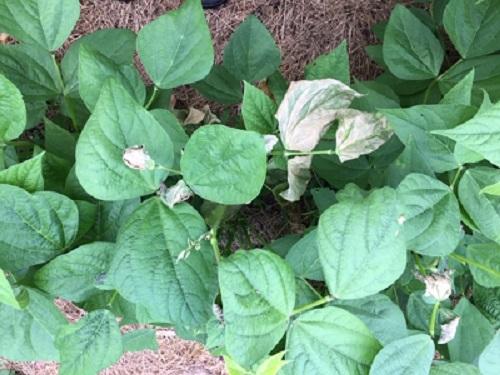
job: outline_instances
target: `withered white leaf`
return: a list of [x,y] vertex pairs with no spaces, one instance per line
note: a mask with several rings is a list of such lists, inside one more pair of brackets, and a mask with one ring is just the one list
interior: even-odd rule
[[266,153],[270,153],[278,142],[279,140],[277,136],[273,135],[264,135],[264,137]]
[[183,180],[179,180],[175,185],[164,190],[160,192],[160,196],[162,200],[169,208],[173,208],[175,204],[183,202],[187,200],[193,196],[193,192],[189,188]]
[[440,337],[438,341],[438,344],[445,344],[453,340],[455,336],[456,332],[460,319],[460,317],[456,317],[450,321],[446,324],[441,325],[441,332]]
[[292,82],[277,112],[276,117],[279,123],[280,136],[286,149],[296,151],[312,151],[318,143],[321,137],[328,129],[332,122],[337,118],[339,110],[348,108],[353,100],[361,95],[343,83],[333,79],[323,79],[325,80],[302,81]]
[[339,126],[336,133],[336,152],[341,162],[356,159],[362,155],[368,154],[376,150],[390,139],[393,134],[393,130],[389,127],[387,119],[383,115],[363,112],[352,109],[347,109],[339,112]]
[[155,168],[155,162],[151,158],[143,145],[136,145],[128,148],[124,150],[122,160],[129,168],[139,170],[151,170]]
[[445,272],[435,273],[425,276],[418,274],[417,273],[416,278],[424,282],[426,287],[424,297],[431,297],[438,301],[442,301],[447,300],[450,296],[452,292],[452,288],[451,271],[443,271]]
[[289,186],[288,189],[280,194],[285,200],[292,202],[299,200],[306,190],[308,184],[311,177],[310,169],[312,160],[312,156],[299,156],[288,160],[288,182]]

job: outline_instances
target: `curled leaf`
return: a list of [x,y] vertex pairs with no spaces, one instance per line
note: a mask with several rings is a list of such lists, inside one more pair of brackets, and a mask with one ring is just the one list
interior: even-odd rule
[[266,153],[270,153],[278,142],[279,140],[277,136],[273,135],[264,135],[264,137]]
[[451,271],[446,271],[441,273],[434,273],[430,275],[426,276],[416,275],[417,278],[425,283],[426,288],[424,296],[428,297],[432,297],[439,301],[443,301],[448,299],[452,292]]
[[446,324],[441,325],[441,334],[439,340],[438,339],[438,344],[446,344],[452,340],[454,339],[460,319],[460,317],[456,317]]
[[354,98],[362,96],[342,82],[332,79],[292,82],[278,110],[276,117],[278,121],[281,138],[287,150],[312,151],[318,143],[321,137],[328,129],[331,123],[337,118],[339,109],[347,109]]
[[209,124],[220,123],[220,119],[213,113],[208,105],[206,105],[200,110],[190,106],[187,116],[184,121],[184,125],[193,124]]
[[288,189],[280,194],[285,200],[292,202],[299,200],[304,193],[307,187],[309,181],[311,177],[310,169],[312,160],[312,156],[298,156],[288,161],[288,182],[289,186]]
[[143,145],[133,146],[128,148],[124,150],[123,157],[123,161],[129,168],[137,170],[152,170],[155,166],[155,162],[151,158]]
[[393,130],[389,127],[387,119],[383,115],[363,112],[353,109],[341,110],[342,116],[339,121],[339,126],[336,135],[336,152],[341,162],[356,159],[362,155],[368,154],[376,150],[391,138],[393,134]]
[[187,200],[193,196],[193,192],[189,188],[183,180],[179,180],[174,186],[168,188],[164,188],[160,190],[160,197],[165,204],[170,208],[173,208],[175,204],[183,202]]

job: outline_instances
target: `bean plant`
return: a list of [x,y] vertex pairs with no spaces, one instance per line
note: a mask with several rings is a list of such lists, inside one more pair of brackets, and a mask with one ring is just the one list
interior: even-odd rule
[[[116,363],[124,353],[157,348],[154,327],[172,327],[180,337],[200,342],[215,355],[224,357],[229,375],[468,374],[496,375],[500,372],[500,166],[500,0],[436,0],[396,6],[387,22],[374,27],[380,42],[366,50],[383,72],[374,81],[359,81],[350,76],[347,42],[306,65],[303,80],[288,82],[280,72],[281,53],[266,27],[252,14],[232,33],[219,64],[214,64],[214,49],[200,0],[189,0],[143,27],[137,34],[127,29],[102,29],[75,40],[62,56],[60,51],[79,18],[79,0],[0,0],[0,30],[14,38],[12,43],[0,46],[0,356],[15,361],[59,361],[61,375],[92,375]],[[305,232],[289,234],[257,249],[224,247],[221,235],[245,205],[267,204],[271,198],[282,209],[310,207]],[[216,116],[208,110],[179,110],[172,90],[187,85],[221,108]],[[78,322],[68,322],[53,301],[68,300],[87,312]],[[121,327],[131,323],[152,327],[122,333]],[[142,64],[151,85],[146,85],[136,61]]]

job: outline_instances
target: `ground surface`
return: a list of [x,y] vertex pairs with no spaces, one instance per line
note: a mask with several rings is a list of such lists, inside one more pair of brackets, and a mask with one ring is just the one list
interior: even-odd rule
[[[344,39],[348,40],[351,59],[351,66],[354,76],[360,79],[368,79],[373,77],[377,70],[364,53],[364,47],[374,42],[371,26],[387,17],[396,0],[228,0],[228,4],[219,9],[207,11],[207,15],[217,52],[217,59],[221,58],[223,49],[232,31],[249,14],[256,14],[266,25],[274,36],[282,51],[283,59],[282,70],[288,78],[293,80],[300,79],[305,65],[318,55],[325,53],[338,45]],[[200,345],[178,339],[171,330],[157,330],[157,337],[161,348],[156,352],[148,351],[127,354],[113,367],[102,373],[108,375],[140,374],[187,375],[212,375],[225,374],[222,361],[209,355]],[[176,8],[182,0],[133,0],[127,3],[119,0],[81,0],[81,18],[71,38],[73,40],[92,31],[112,27],[127,27],[137,31],[145,24],[167,11]],[[58,373],[56,364],[37,363],[9,364],[18,374],[33,375],[52,375]],[[191,91],[182,91],[183,101],[195,106],[200,99]],[[70,319],[76,319],[78,315],[69,304],[62,303],[61,307]]]

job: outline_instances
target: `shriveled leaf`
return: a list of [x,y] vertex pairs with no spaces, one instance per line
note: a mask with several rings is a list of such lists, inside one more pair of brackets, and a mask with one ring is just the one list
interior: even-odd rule
[[173,208],[177,204],[183,202],[187,200],[193,196],[193,192],[189,188],[183,180],[179,180],[175,185],[167,188],[163,191],[161,191],[160,196],[162,200],[168,207]]
[[292,322],[287,334],[286,349],[286,359],[289,363],[281,370],[285,375],[322,374],[340,375],[349,374],[368,374],[370,366],[381,346],[363,322],[347,311],[334,307],[327,307],[305,313]]
[[62,375],[94,375],[117,361],[122,356],[122,343],[120,331],[118,324],[112,313],[106,310],[98,310],[91,312],[76,323],[64,327],[58,332],[56,340],[56,346],[60,352],[60,366],[59,373]]
[[473,244],[468,246],[466,252],[468,259],[472,261],[469,266],[475,281],[482,286],[489,288],[493,288],[500,287],[500,245],[493,243],[486,243],[482,244]]
[[399,220],[402,212],[395,190],[388,188],[373,191],[366,199],[349,199],[333,205],[321,215],[318,228],[318,238],[319,254],[328,287],[333,296],[340,299],[353,299],[365,297],[378,292],[389,286],[403,273],[406,263],[406,249],[404,237],[401,232],[403,228]]
[[334,79],[338,80],[348,85],[350,82],[350,71],[349,56],[347,48],[347,43],[344,39],[338,46],[329,53],[318,57],[305,67],[305,77],[307,80]]
[[181,159],[181,169],[185,182],[195,193],[205,199],[221,204],[232,205],[248,203],[258,196],[263,185],[266,173],[266,161],[267,161],[264,138],[255,132],[235,129],[222,125],[206,125],[195,131],[187,143]]
[[279,123],[280,136],[286,149],[298,151],[310,151],[314,149],[318,143],[321,137],[326,131],[333,120],[337,118],[339,110],[349,107],[353,99],[360,95],[341,82],[333,79],[325,79],[327,80],[305,81],[292,82],[278,110],[276,117]]
[[284,198],[285,200],[293,202],[299,200],[306,190],[310,179],[311,175],[310,169],[312,160],[312,156],[298,156],[288,160],[287,166],[288,172],[288,189],[280,193],[280,196]]
[[340,112],[342,113],[339,121],[339,125],[336,134],[336,152],[341,162],[356,159],[362,155],[368,154],[376,150],[389,140],[393,134],[392,130],[389,126],[387,120],[384,116],[377,114],[367,113],[355,110],[347,110]]
[[17,270],[48,261],[68,248],[76,236],[78,228],[78,209],[72,201],[64,196],[53,192],[38,192],[30,194],[20,188],[9,185],[0,185],[0,237],[0,267],[6,270]]
[[231,357],[244,367],[249,367],[265,357],[281,339],[285,333],[295,302],[294,274],[285,261],[278,256],[266,250],[251,250],[249,251],[240,251],[220,263],[219,270],[219,280],[224,310],[225,334],[225,347]]
[[276,127],[276,120],[274,117],[277,107],[270,97],[269,97],[262,91],[249,83],[245,82],[245,86],[242,107],[242,114],[246,130],[252,130],[262,134],[269,134],[273,133]]
[[138,53],[147,73],[158,87],[165,89],[174,88],[181,85],[196,82],[207,76],[214,63],[214,52],[208,26],[199,0],[187,0],[177,9],[165,14],[142,28],[138,35],[137,42]]
[[17,186],[29,192],[41,191],[44,187],[43,172],[43,165],[44,151],[36,156],[21,163],[12,166],[0,172],[0,184],[7,184]]
[[173,146],[167,134],[153,116],[134,100],[117,81],[109,80],[103,88],[98,102],[92,115],[81,134],[76,149],[76,174],[80,183],[87,193],[99,199],[106,200],[117,200],[128,199],[152,193],[158,189],[161,183],[169,173],[163,169],[143,170],[130,169],[123,161],[123,154],[127,148],[142,145],[151,158],[156,163],[167,168],[171,167],[173,160]]

